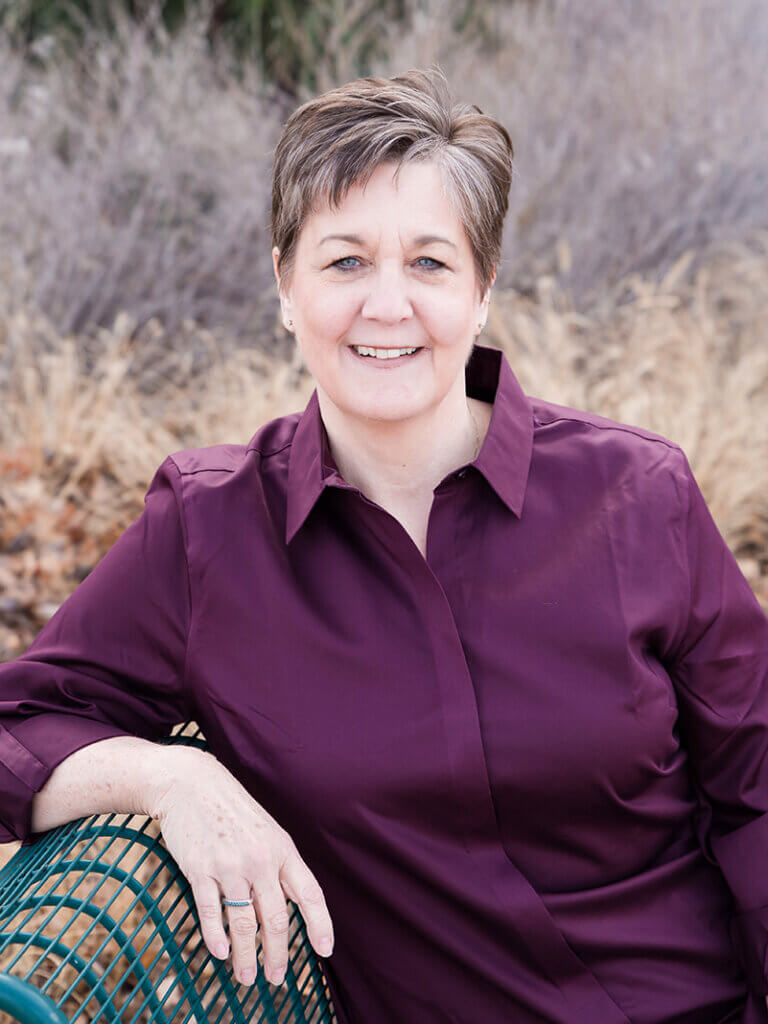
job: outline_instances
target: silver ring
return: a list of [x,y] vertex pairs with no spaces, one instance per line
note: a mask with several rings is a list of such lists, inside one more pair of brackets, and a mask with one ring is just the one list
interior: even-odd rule
[[248,906],[251,904],[251,900],[230,900],[223,897],[223,904],[229,906]]

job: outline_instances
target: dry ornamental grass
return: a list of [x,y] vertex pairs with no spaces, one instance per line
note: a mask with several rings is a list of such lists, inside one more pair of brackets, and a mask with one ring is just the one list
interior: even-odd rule
[[[16,657],[141,510],[151,475],[167,454],[179,448],[245,441],[268,419],[303,408],[314,386],[280,327],[266,231],[270,152],[290,108],[253,70],[235,80],[223,59],[207,53],[192,25],[175,40],[149,40],[125,25],[114,42],[93,41],[76,68],[43,59],[31,70],[0,41],[0,476],[0,661]],[[526,393],[653,430],[684,448],[719,528],[768,613],[768,163],[766,159],[768,7],[758,0],[626,3],[609,0],[500,3],[491,6],[493,34],[465,40],[450,31],[452,0],[408,0],[409,29],[382,21],[380,31],[391,57],[376,61],[369,73],[385,75],[437,60],[462,93],[508,126],[518,155],[502,265],[482,342],[503,348]],[[316,73],[323,90],[353,76],[341,43]],[[0,848],[2,863],[18,846]]]

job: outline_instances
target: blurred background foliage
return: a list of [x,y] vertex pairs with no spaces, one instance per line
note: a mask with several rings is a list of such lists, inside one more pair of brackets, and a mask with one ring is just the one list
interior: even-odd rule
[[[404,23],[407,13],[406,0],[372,0],[350,4],[348,0],[161,0],[160,4],[149,0],[0,0],[0,26],[17,46],[25,47],[31,55],[52,46],[64,51],[80,45],[86,29],[98,28],[111,35],[115,32],[115,18],[118,13],[142,23],[159,16],[167,32],[174,34],[189,16],[203,17],[206,37],[211,44],[222,43],[229,47],[239,63],[249,59],[258,62],[272,81],[289,94],[295,94],[297,87],[317,89],[316,65],[319,59],[331,60],[336,47],[353,56],[354,75],[369,75],[372,59],[384,56],[378,21],[382,14],[392,21]],[[488,15],[492,5],[481,0],[464,0],[445,9],[453,32],[482,37],[484,44],[491,47],[494,37]]]
[[267,232],[271,155],[284,122],[299,102],[360,75],[388,75],[438,62],[458,99],[474,103],[507,126],[515,145],[515,170],[497,286],[534,294],[542,274],[552,276],[577,309],[588,310],[623,276],[636,271],[660,278],[685,251],[720,241],[747,243],[751,231],[768,226],[768,61],[768,7],[763,0],[695,0],[676,6],[656,0],[352,0],[0,0],[0,164],[5,199],[0,208],[0,291],[42,310],[63,331],[78,332],[86,356],[92,347],[84,332],[111,325],[122,310],[141,324],[156,316],[172,333],[185,319],[225,328],[236,341],[281,347],[285,339],[272,337],[275,301]]
[[456,100],[473,103],[506,126],[515,146],[515,167],[498,273],[482,342],[504,349],[525,393],[656,431],[684,447],[716,521],[768,611],[768,50],[768,4],[763,0],[642,0],[155,0],[0,0],[0,660],[17,654],[136,516],[152,473],[168,453],[187,447],[247,441],[264,421],[303,408],[313,387],[293,337],[281,327],[268,232],[272,155],[283,125],[298,103],[359,75],[391,76],[413,67],[441,66]]

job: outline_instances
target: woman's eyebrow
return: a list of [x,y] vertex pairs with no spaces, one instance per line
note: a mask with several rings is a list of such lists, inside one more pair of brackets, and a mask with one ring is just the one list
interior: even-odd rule
[[[430,244],[435,242],[446,244],[457,250],[456,245],[448,239],[442,236],[436,235],[426,234],[413,239],[413,244],[417,246]],[[339,240],[348,242],[353,244],[366,245],[365,241],[359,236],[354,234],[330,234],[323,237],[318,244],[320,245],[329,240]]]

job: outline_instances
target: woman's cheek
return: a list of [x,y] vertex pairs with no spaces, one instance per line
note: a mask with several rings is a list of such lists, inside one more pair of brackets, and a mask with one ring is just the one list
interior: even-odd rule
[[354,311],[349,303],[338,303],[326,297],[311,306],[313,314],[309,320],[307,325],[313,337],[320,344],[343,340],[344,336],[350,328],[354,321]]
[[473,321],[471,315],[471,308],[466,300],[460,301],[448,292],[441,292],[437,302],[421,309],[419,314],[424,327],[435,340],[436,344],[450,348],[456,345],[462,345],[473,332]]

